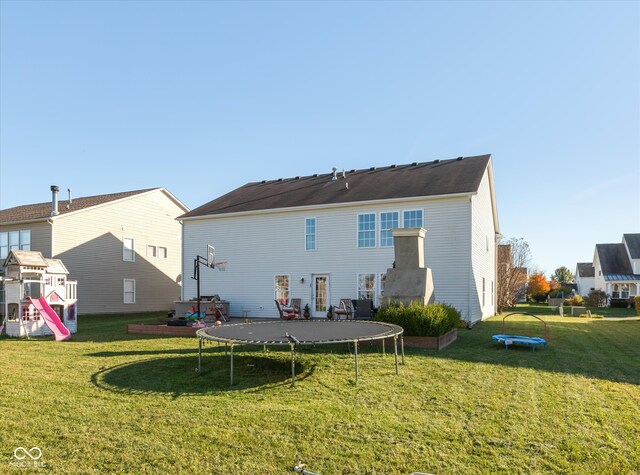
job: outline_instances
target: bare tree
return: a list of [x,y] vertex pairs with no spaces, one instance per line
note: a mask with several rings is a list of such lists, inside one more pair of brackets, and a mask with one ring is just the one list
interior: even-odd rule
[[503,240],[498,246],[498,271],[497,294],[497,305],[499,313],[505,309],[515,305],[520,297],[525,295],[528,275],[527,269],[530,264],[531,255],[528,243],[522,238],[512,238],[507,240]]

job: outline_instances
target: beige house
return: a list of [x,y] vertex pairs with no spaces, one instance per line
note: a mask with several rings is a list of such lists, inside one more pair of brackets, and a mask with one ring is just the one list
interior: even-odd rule
[[189,210],[165,188],[157,188],[62,200],[58,200],[58,186],[51,186],[52,201],[0,210],[0,264],[13,249],[40,251],[46,257],[61,259],[69,271],[69,276],[78,282],[78,310],[80,314],[157,311],[172,309],[180,295],[181,279],[181,224],[175,219]]

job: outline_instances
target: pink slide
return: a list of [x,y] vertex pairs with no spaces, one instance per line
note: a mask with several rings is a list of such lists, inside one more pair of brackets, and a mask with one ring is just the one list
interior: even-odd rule
[[36,308],[55,337],[55,341],[65,341],[71,339],[71,334],[67,327],[65,326],[56,313],[49,305],[44,297],[40,297],[38,300],[34,300],[29,297],[28,298],[32,305]]

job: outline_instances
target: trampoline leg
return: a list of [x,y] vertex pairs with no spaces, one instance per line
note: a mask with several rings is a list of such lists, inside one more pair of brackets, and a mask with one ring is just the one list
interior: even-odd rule
[[295,345],[292,344],[290,345],[291,349],[291,362],[292,380],[292,386],[295,386]]
[[203,340],[199,339],[198,352],[198,366],[197,371],[200,376],[201,373],[201,369],[202,351],[202,341]]
[[405,365],[405,356],[404,349],[403,336],[401,335],[400,334],[401,351],[402,361],[402,365]]
[[396,374],[399,374],[398,359],[397,337],[398,336],[394,336],[394,352],[395,358]]
[[[234,382],[234,373],[233,354],[233,345],[231,345],[230,348],[230,385],[232,386]],[[226,349],[226,345],[225,343],[225,347]]]
[[263,352],[266,352],[267,350],[266,345],[263,345]]
[[356,341],[354,342],[355,354],[355,380],[357,383],[359,374],[358,353],[358,342]]
[[383,356],[386,356],[385,343],[385,339],[382,339],[382,348]]

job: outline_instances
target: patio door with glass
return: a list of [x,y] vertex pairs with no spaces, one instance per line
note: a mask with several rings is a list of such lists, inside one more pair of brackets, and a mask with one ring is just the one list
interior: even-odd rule
[[329,275],[325,274],[315,274],[312,276],[311,317],[325,317],[330,300],[329,291]]

